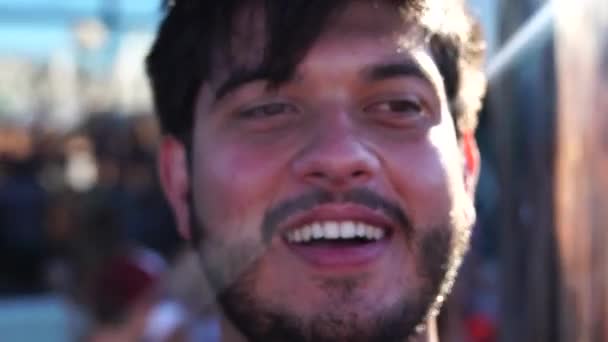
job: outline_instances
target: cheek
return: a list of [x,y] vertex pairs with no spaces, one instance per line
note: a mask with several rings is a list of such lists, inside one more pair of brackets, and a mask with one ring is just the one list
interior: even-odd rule
[[429,226],[444,218],[450,210],[452,202],[452,192],[446,162],[442,159],[438,147],[428,143],[422,143],[413,145],[395,147],[390,152],[392,158],[386,161],[387,174],[392,187],[397,193],[398,198],[402,199],[404,208],[415,226]]
[[[193,188],[197,214],[210,227],[222,226],[224,230],[237,229],[251,231],[242,227],[252,225],[257,226],[261,223],[264,213],[270,206],[278,192],[280,182],[278,177],[284,177],[285,172],[279,157],[275,159],[276,155],[240,144],[223,144],[218,140],[217,144],[201,143],[194,160]],[[274,158],[267,158],[272,154]]]

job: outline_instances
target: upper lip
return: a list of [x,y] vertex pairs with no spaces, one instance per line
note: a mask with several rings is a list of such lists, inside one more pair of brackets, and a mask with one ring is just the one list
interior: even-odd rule
[[281,234],[285,234],[291,230],[311,224],[315,222],[328,221],[348,221],[361,222],[373,226],[384,229],[386,233],[391,233],[397,224],[387,216],[380,212],[359,204],[343,203],[336,203],[334,204],[325,204],[317,206],[309,210],[295,214],[288,218],[284,223],[280,225],[280,229]]

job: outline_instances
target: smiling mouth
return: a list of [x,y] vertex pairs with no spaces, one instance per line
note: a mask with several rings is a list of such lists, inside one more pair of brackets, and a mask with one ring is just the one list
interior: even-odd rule
[[318,268],[330,268],[335,271],[337,267],[358,267],[367,265],[378,259],[388,247],[391,235],[387,228],[370,224],[365,222],[349,220],[342,221],[316,221],[290,230],[283,234],[283,239],[291,250],[309,264]]
[[384,229],[367,224],[363,222],[349,221],[344,221],[340,222],[336,221],[320,221],[294,229],[284,235],[289,244],[308,245],[314,245],[320,243],[347,243],[362,244],[379,241],[385,237],[386,233]]

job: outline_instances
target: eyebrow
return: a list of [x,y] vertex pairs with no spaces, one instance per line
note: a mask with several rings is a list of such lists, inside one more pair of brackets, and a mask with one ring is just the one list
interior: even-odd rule
[[[380,81],[394,78],[405,77],[415,77],[432,84],[430,77],[427,74],[415,61],[407,59],[403,61],[384,63],[366,67],[363,71],[363,78],[368,81]],[[218,87],[216,93],[215,100],[218,101],[229,93],[248,83],[270,79],[270,75],[267,69],[261,66],[254,69],[239,69],[235,71],[224,81]]]
[[366,67],[363,71],[363,78],[368,81],[379,81],[396,78],[405,77],[413,77],[421,79],[432,85],[431,79],[428,75],[417,62],[408,59],[406,60],[379,64]]
[[250,83],[256,81],[264,80],[268,80],[270,77],[269,73],[266,68],[258,67],[254,69],[239,69],[231,73],[231,75],[218,86],[215,97],[216,101],[220,100],[224,96],[245,84]]

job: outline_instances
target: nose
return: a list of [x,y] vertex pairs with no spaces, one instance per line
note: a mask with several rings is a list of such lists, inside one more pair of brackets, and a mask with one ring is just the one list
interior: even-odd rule
[[380,167],[380,162],[375,153],[367,147],[347,120],[329,120],[320,124],[315,134],[313,134],[310,143],[303,148],[293,162],[293,169],[298,179],[306,183],[332,192],[344,190],[365,185],[374,177]]

